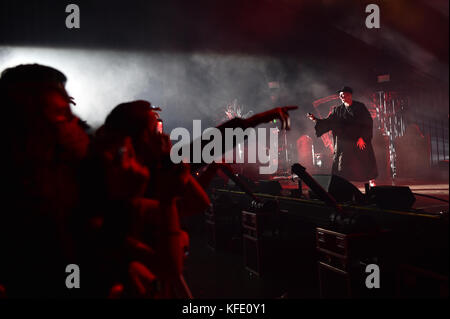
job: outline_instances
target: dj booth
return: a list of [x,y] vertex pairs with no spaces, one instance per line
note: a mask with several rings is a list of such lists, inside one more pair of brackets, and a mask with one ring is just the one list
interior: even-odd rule
[[[226,250],[235,244],[237,237],[242,248],[243,264],[250,273],[259,277],[285,281],[292,292],[299,287],[308,287],[312,294],[324,297],[339,297],[362,298],[369,297],[448,296],[448,220],[446,215],[413,210],[395,210],[373,204],[358,205],[354,203],[338,204],[339,210],[345,212],[345,216],[336,212],[336,207],[332,207],[321,200],[295,196],[286,196],[256,193],[257,201],[246,193],[237,189],[219,188],[211,190],[212,205],[205,215],[208,245],[215,250]],[[368,288],[367,283],[369,265],[378,267],[381,283],[379,288]]]

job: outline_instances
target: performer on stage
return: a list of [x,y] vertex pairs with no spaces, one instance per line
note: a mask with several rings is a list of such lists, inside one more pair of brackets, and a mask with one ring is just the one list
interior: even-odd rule
[[353,90],[346,86],[337,92],[343,104],[334,108],[331,114],[325,119],[318,119],[312,114],[308,113],[306,117],[315,122],[315,127],[317,138],[331,130],[333,135],[334,149],[334,154],[332,170],[332,174],[340,176],[350,181],[366,182],[370,181],[371,186],[375,185],[374,180],[378,175],[375,157],[371,142],[372,138],[373,122],[371,115],[363,103],[357,101],[353,101],[352,96]]

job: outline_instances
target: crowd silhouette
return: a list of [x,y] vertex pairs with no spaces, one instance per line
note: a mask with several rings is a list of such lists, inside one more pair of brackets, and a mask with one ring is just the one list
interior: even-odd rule
[[[203,166],[204,175],[194,178],[188,163],[173,164],[169,157],[171,145],[169,137],[158,130],[158,112],[146,101],[136,101],[120,104],[112,110],[101,127],[94,132],[84,121],[72,113],[71,106],[75,102],[65,89],[66,75],[53,68],[36,64],[28,64],[6,69],[0,77],[0,102],[4,116],[2,128],[4,141],[2,158],[4,171],[4,203],[0,218],[0,298],[81,298],[85,297],[104,298],[153,298],[158,299],[191,297],[183,279],[183,264],[189,244],[189,235],[180,227],[180,217],[201,213],[211,204],[205,189],[218,165]],[[230,127],[250,127],[278,118],[288,127],[290,108],[279,107],[246,119],[234,119],[219,126],[220,131]],[[79,289],[67,289],[65,268],[70,264],[76,264],[81,270],[83,283]]]

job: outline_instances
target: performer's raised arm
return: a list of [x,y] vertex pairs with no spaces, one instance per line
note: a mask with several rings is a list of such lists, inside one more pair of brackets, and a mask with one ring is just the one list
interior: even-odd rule
[[309,113],[308,112],[307,116],[311,121],[315,122],[315,126],[316,136],[319,137],[331,130],[333,130],[336,116],[335,108],[332,112],[327,118],[323,119],[320,119],[316,118],[313,114]]
[[[276,119],[281,120],[281,128],[288,130],[290,129],[290,122],[289,111],[292,111],[298,109],[298,106],[286,106],[282,107],[279,107],[260,113],[254,115],[249,118],[245,119],[241,118],[234,118],[216,127],[221,133],[222,139],[222,155],[231,150],[224,147],[226,146],[225,139],[225,129],[231,129],[240,128],[244,130],[248,128],[256,127],[261,124],[270,122]],[[206,164],[204,163],[192,163],[194,161],[191,161],[191,166],[192,170],[198,170]],[[194,141],[190,146],[191,150],[190,154],[192,157],[194,146]],[[207,141],[201,140],[202,150],[205,144],[206,145]],[[234,140],[233,143],[232,148],[236,147],[236,143]]]

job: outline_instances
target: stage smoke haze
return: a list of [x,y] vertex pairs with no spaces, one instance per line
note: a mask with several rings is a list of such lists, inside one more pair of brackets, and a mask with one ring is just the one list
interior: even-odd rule
[[[290,104],[301,106],[301,110],[294,115],[293,122],[297,116],[303,116],[314,99],[329,95],[335,90],[338,84],[331,88],[320,75],[297,61],[241,55],[199,54],[160,54],[95,50],[82,50],[17,47],[2,47],[0,51],[0,69],[28,63],[37,63],[51,66],[60,70],[68,76],[67,89],[77,103],[73,111],[93,127],[100,126],[112,108],[120,103],[137,99],[143,99],[151,101],[153,105],[161,107],[166,130],[180,126],[191,129],[193,119],[201,119],[204,125],[215,126],[225,119],[225,107],[235,100],[247,112],[257,113],[277,106]],[[268,84],[272,81],[280,82],[280,89],[275,93],[269,89]],[[271,100],[273,93],[279,98],[275,101]]]

